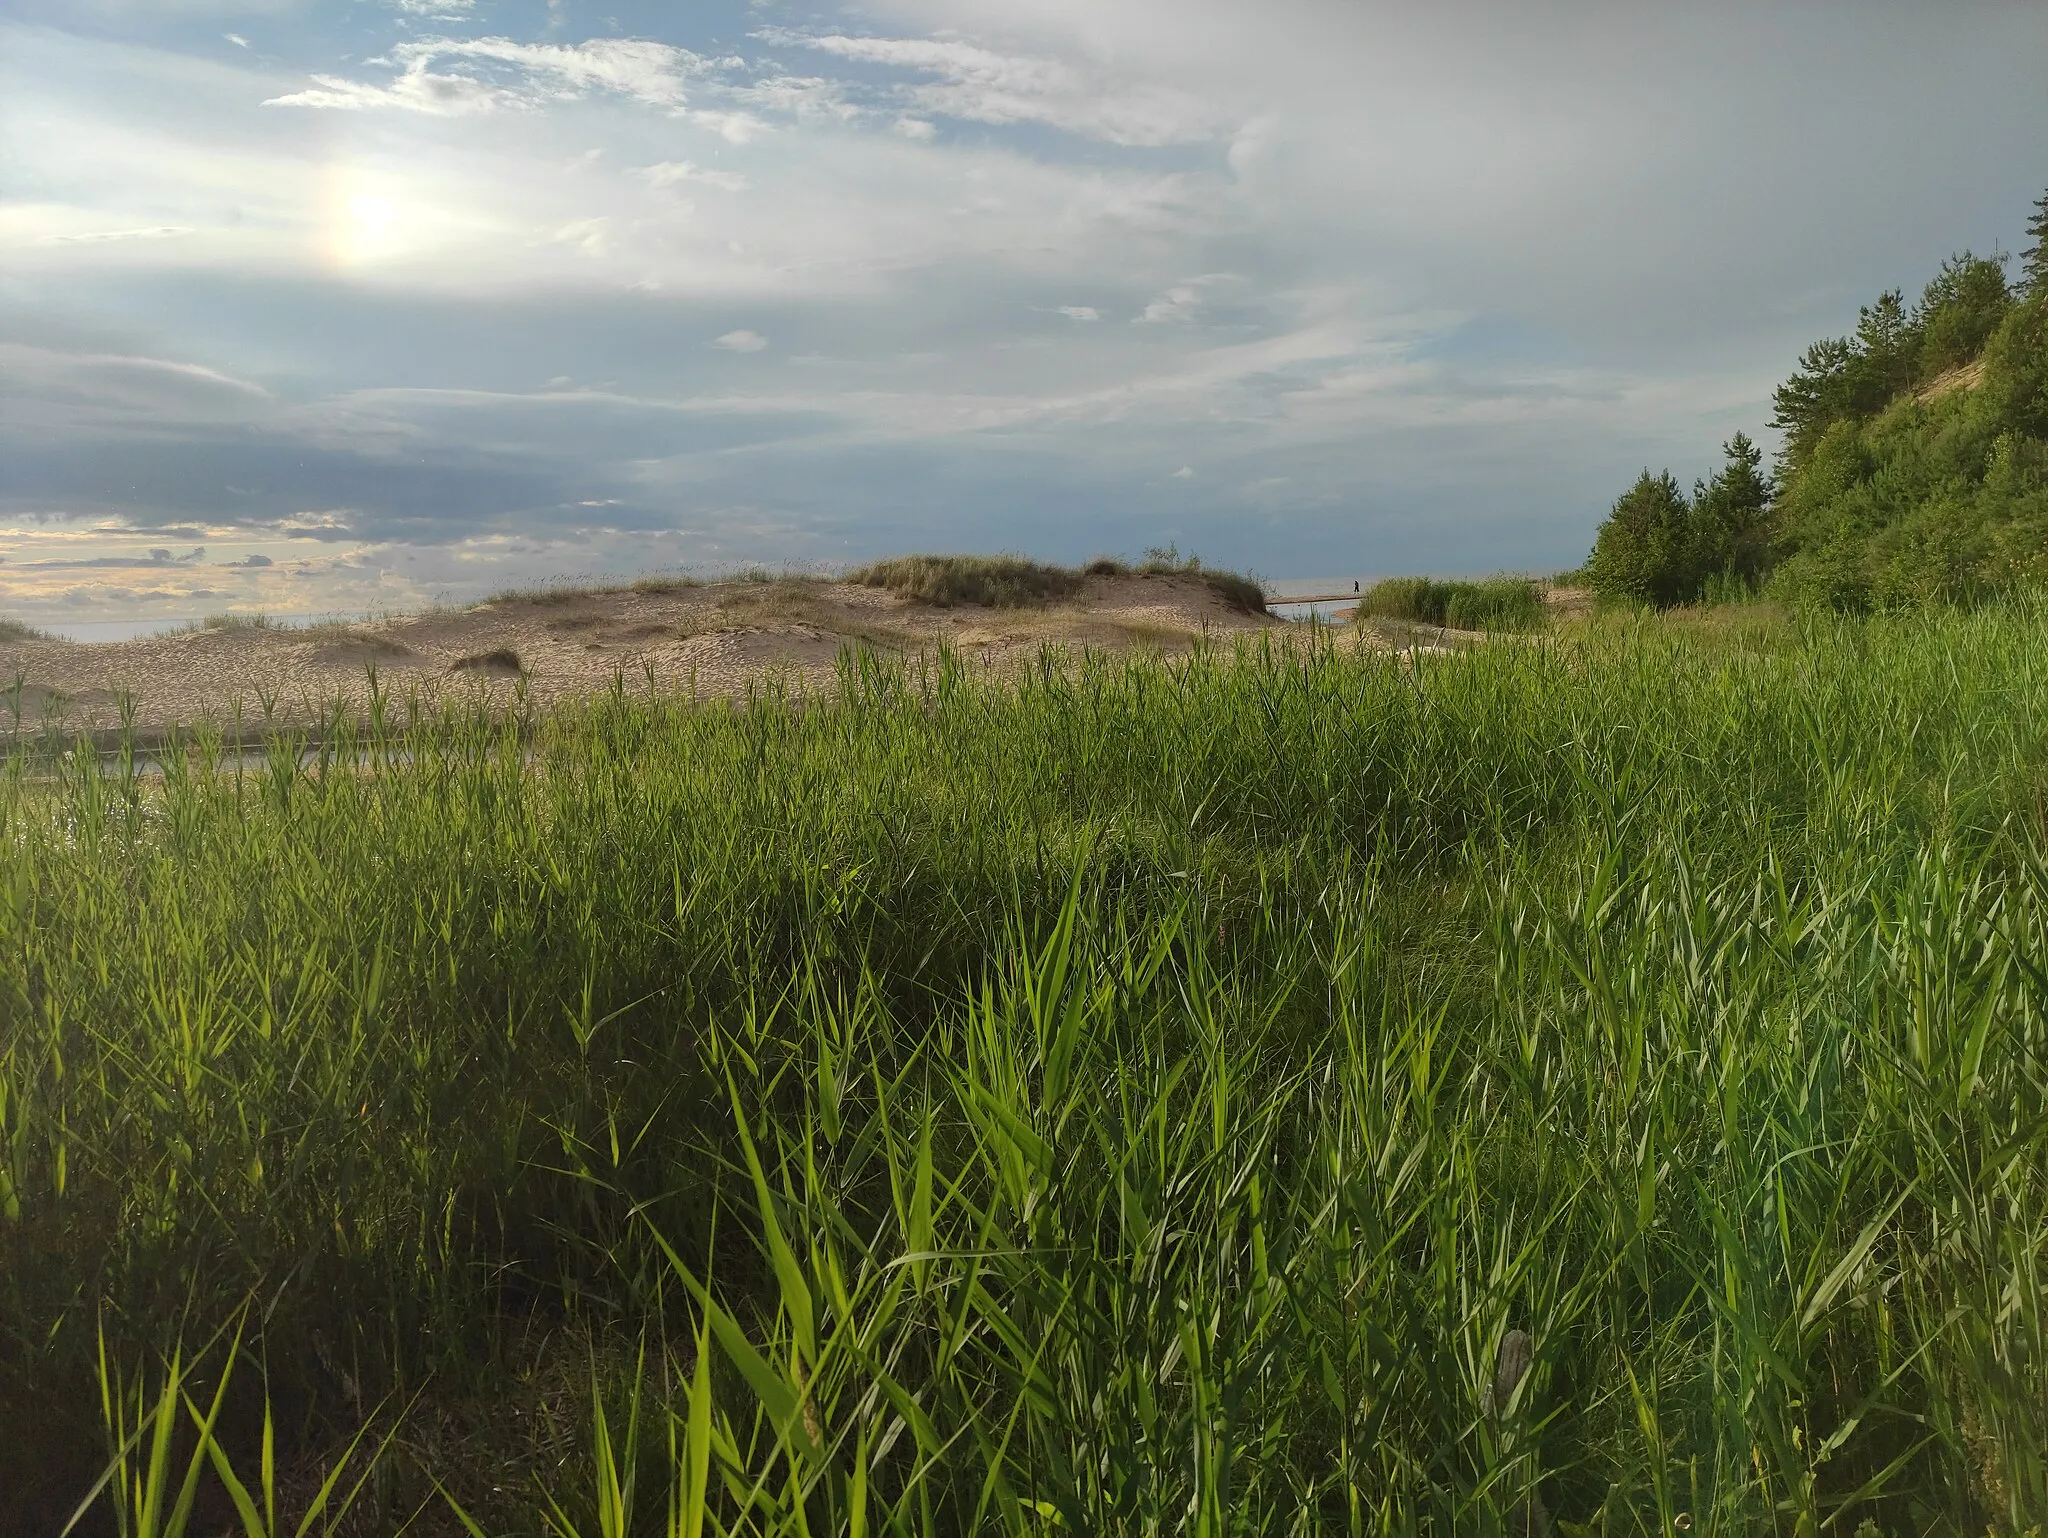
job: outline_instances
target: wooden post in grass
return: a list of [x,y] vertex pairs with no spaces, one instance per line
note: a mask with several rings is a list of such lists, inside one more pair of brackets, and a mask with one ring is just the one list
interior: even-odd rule
[[[1530,1334],[1520,1329],[1511,1329],[1505,1334],[1497,1351],[1495,1378],[1482,1394],[1481,1411],[1498,1433],[1514,1395],[1533,1363],[1533,1342]],[[1517,1494],[1508,1529],[1519,1538],[1548,1538],[1552,1531],[1551,1520],[1533,1479],[1528,1479],[1526,1492]],[[1518,1407],[1518,1420],[1526,1413],[1526,1407]]]

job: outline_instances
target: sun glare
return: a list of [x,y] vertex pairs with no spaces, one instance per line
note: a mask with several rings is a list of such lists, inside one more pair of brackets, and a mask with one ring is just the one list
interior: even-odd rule
[[417,223],[411,202],[392,180],[350,168],[331,173],[321,237],[326,257],[336,267],[348,269],[368,267],[403,256],[416,246]]

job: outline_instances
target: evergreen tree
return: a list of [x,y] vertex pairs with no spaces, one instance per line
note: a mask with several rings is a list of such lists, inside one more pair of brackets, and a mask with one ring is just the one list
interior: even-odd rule
[[1754,586],[1765,574],[1769,556],[1769,510],[1775,488],[1761,469],[1762,451],[1743,433],[1739,432],[1723,446],[1727,464],[1712,481],[1697,484],[1692,505],[1690,574],[1692,590],[1685,597],[1696,597],[1706,580],[1727,572]]
[[1978,258],[1967,250],[1949,259],[1927,287],[1910,323],[1919,340],[1918,377],[1924,381],[1977,358],[2011,306],[2012,297],[2004,276],[2003,259]]
[[2030,298],[2040,298],[2048,293],[2048,191],[2034,205],[2035,211],[2025,230],[2035,243],[2021,254],[2022,266],[2020,285]]
[[1873,415],[1914,382],[1915,367],[1922,339],[1915,325],[1907,316],[1901,290],[1894,289],[1880,296],[1874,305],[1860,308],[1858,326],[1852,344],[1855,355],[1848,369],[1848,404],[1855,415]]
[[1589,584],[1600,594],[1666,606],[1685,601],[1698,589],[1694,567],[1692,511],[1679,485],[1667,471],[1654,477],[1645,469],[1636,484],[1617,501],[1607,519],[1601,524],[1588,565]]
[[1835,421],[1852,414],[1854,390],[1853,369],[1858,357],[1855,345],[1847,337],[1820,340],[1806,349],[1793,376],[1775,390],[1772,424],[1785,434],[1783,457],[1787,466],[1803,465],[1824,432]]

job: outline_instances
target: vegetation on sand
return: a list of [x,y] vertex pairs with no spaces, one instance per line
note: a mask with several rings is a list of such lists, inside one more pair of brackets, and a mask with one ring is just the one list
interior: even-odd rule
[[1543,627],[1546,606],[1537,583],[1523,578],[1501,577],[1478,581],[1445,581],[1422,577],[1397,577],[1380,580],[1365,592],[1356,607],[1360,618],[1378,617],[1463,630],[1528,631]]
[[1085,578],[1081,572],[1010,556],[913,555],[880,561],[852,572],[848,580],[868,586],[879,587],[933,606],[1025,607],[1070,598],[1079,592]]
[[1053,566],[1014,556],[917,555],[882,560],[851,572],[846,580],[885,589],[936,607],[967,606],[1021,608],[1068,600],[1079,594],[1088,578],[1177,575],[1197,578],[1235,611],[1250,613],[1264,612],[1265,593],[1256,581],[1236,573],[1205,567],[1197,557],[1183,557],[1169,547],[1150,551],[1146,560],[1136,566],[1111,558],[1100,558],[1079,569]]

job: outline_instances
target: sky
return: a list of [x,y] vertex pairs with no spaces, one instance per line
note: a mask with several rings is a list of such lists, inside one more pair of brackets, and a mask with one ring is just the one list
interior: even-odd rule
[[1010,551],[1062,562],[1168,546],[1269,578],[1563,569],[1580,561],[1608,504],[1643,467],[1706,475],[1736,429],[1769,442],[1770,393],[1809,341],[1853,328],[1857,307],[1892,285],[1914,291],[1953,250],[2013,250],[2048,177],[2048,6],[2037,0],[1820,0],[1702,4],[1457,0],[873,0],[863,5],[587,0],[0,0],[0,615],[54,624],[401,610],[534,583],[755,566],[824,570],[908,550]]

